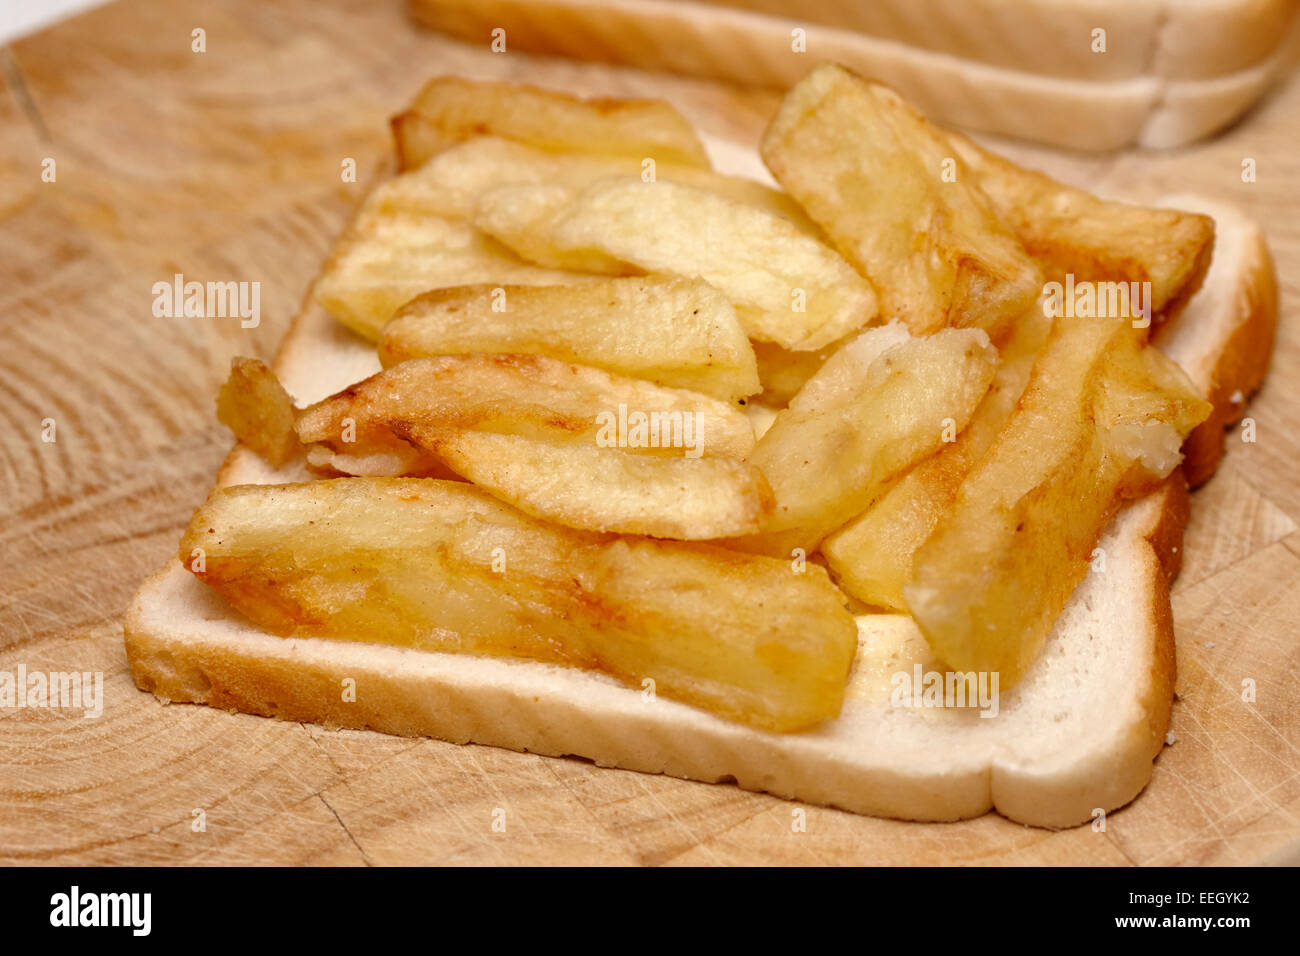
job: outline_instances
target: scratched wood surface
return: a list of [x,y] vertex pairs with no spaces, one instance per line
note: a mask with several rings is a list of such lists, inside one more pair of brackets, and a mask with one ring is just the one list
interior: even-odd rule
[[[1229,864],[1300,859],[1300,650],[1300,398],[1300,340],[1293,312],[1300,269],[1300,82],[1293,81],[1224,138],[1180,153],[1080,157],[1010,146],[1014,155],[1099,191],[1142,198],[1182,189],[1236,201],[1264,223],[1279,264],[1284,312],[1271,379],[1250,408],[1259,440],[1247,445],[1235,435],[1221,473],[1195,496],[1184,570],[1175,590],[1179,684],[1172,734],[1147,790],[1100,832],[1030,830],[993,815],[953,825],[908,824],[807,807],[807,832],[792,832],[792,804],[760,794],[478,747],[319,728],[160,702],[134,688],[126,672],[120,617],[135,587],[167,557],[230,443],[212,414],[215,392],[233,354],[269,357],[335,234],[365,186],[340,182],[341,160],[355,157],[362,185],[388,150],[386,118],[435,72],[524,79],[588,93],[666,96],[706,131],[753,144],[775,100],[700,82],[470,48],[410,26],[397,3],[126,0],[21,41],[0,52],[0,630],[0,671],[102,671],[104,715],[34,708],[0,709],[0,860],[13,863],[564,863],[661,864],[944,863]],[[189,279],[260,281],[262,324],[244,330],[237,320],[154,318],[151,285],[180,271]],[[1258,182],[1240,182],[1242,157],[1257,159]],[[206,30],[206,53],[191,52],[193,29]],[[1244,678],[1258,684],[1255,703],[1240,700]],[[43,420],[54,419],[56,442],[41,441]],[[41,180],[44,159],[55,160],[55,182]],[[505,810],[505,833],[492,829],[495,808]]]

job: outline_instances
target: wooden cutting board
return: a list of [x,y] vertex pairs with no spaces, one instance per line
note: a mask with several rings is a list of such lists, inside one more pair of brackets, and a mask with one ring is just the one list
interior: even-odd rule
[[[1104,193],[1151,198],[1177,188],[1235,201],[1265,224],[1282,276],[1284,312],[1271,380],[1250,407],[1258,441],[1245,444],[1236,431],[1220,474],[1197,494],[1175,601],[1180,679],[1172,735],[1147,790],[1100,832],[1031,830],[992,815],[954,825],[907,824],[806,807],[806,833],[792,829],[794,805],[766,795],[484,748],[319,728],[160,702],[133,688],[123,656],[121,614],[139,582],[166,560],[231,441],[212,413],[215,393],[233,354],[270,356],[337,230],[388,153],[386,121],[435,72],[526,80],[587,93],[665,96],[707,132],[754,144],[775,99],[701,82],[467,47],[409,25],[398,4],[128,0],[63,24],[0,52],[0,451],[0,671],[103,671],[103,716],[25,707],[0,711],[0,860],[25,863],[910,863],[1238,863],[1300,860],[1300,649],[1300,397],[1300,336],[1291,309],[1300,272],[1300,84],[1294,81],[1224,138],[1180,153],[1080,158],[1009,146],[1014,156]],[[260,281],[262,324],[244,330],[236,319],[154,318],[152,285],[178,273],[189,279]],[[359,184],[341,182],[341,163],[357,162]],[[1242,183],[1243,159],[1255,159],[1257,183]],[[193,30],[204,29],[206,52],[192,52]],[[1242,681],[1255,681],[1255,702],[1241,700]],[[41,441],[44,420],[53,419],[55,442]]]

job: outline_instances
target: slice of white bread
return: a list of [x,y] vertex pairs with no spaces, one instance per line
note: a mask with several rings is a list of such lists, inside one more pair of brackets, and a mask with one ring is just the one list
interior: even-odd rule
[[[1168,79],[1207,79],[1259,66],[1278,48],[1297,9],[1296,0],[868,0],[805,0],[796,6],[785,0],[697,0],[705,3],[842,28],[882,39],[1027,73],[1092,80],[1107,80],[1152,75]],[[1106,52],[1095,52],[1093,30],[1106,30]]]
[[[1215,133],[1240,117],[1287,71],[1300,45],[1300,19],[1291,0],[1191,0],[1166,9],[1166,3],[981,0],[974,6],[950,0],[898,0],[854,5],[857,17],[881,19],[878,35],[815,22],[842,23],[850,11],[826,0],[783,19],[734,7],[752,6],[757,0],[732,0],[728,6],[665,0],[409,0],[412,14],[418,21],[466,41],[487,44],[496,28],[505,30],[507,47],[779,89],[790,88],[817,63],[829,59],[890,85],[936,122],[1084,151],[1107,151],[1134,145],[1169,149]],[[1107,53],[1093,54],[1089,46],[1094,26],[1109,26]],[[1082,45],[1079,55],[1071,58],[1061,47],[1066,41]],[[803,30],[803,53],[792,48],[794,29]],[[1207,36],[1225,41],[1213,56],[1206,48]],[[1022,64],[1017,58],[1021,47],[1036,53]],[[928,46],[917,41],[918,30],[931,37]]]
[[[999,699],[997,717],[982,718],[978,709],[895,707],[890,703],[893,675],[941,669],[907,615],[860,616],[860,645],[841,716],[807,733],[784,735],[758,731],[665,698],[650,698],[601,674],[527,661],[431,653],[359,642],[279,638],[254,628],[174,559],[143,586],[128,611],[125,626],[127,655],[136,684],[166,700],[194,702],[286,719],[491,745],[549,755],[579,755],[599,764],[708,781],[734,781],[743,787],[870,814],[917,820],[954,820],[996,809],[1013,820],[1040,826],[1071,826],[1128,802],[1145,786],[1167,730],[1173,691],[1175,653],[1167,583],[1176,572],[1187,509],[1187,488],[1177,470],[1163,489],[1123,510],[1105,532],[1106,571],[1090,575],[1076,591],[1029,675]],[[1239,330],[1271,328],[1272,319],[1242,317],[1241,309],[1265,309],[1276,297],[1233,290],[1272,288],[1271,263],[1249,251],[1260,248],[1254,227],[1230,209],[1214,209],[1220,228],[1216,257],[1198,299],[1217,304],[1183,312],[1203,327],[1179,340],[1183,358],[1208,391],[1257,361],[1235,361],[1227,350],[1259,351],[1266,343]],[[315,305],[306,305],[279,351],[275,369],[300,404],[316,400],[379,369],[374,349],[341,328]],[[276,472],[248,449],[236,446],[219,474],[219,484],[296,480],[308,477],[299,464]],[[354,679],[357,699],[345,701],[342,686]]]

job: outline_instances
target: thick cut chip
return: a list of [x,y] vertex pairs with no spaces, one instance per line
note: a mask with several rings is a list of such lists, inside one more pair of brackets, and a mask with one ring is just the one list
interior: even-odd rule
[[1052,281],[1099,282],[1150,283],[1149,294],[1138,289],[1156,324],[1179,308],[1199,287],[1211,260],[1215,224],[1210,217],[1188,212],[1141,206],[1101,199],[1085,191],[1059,183],[1044,174],[1021,167],[986,150],[960,134],[948,132],[948,138],[998,213]]
[[820,548],[840,586],[865,604],[906,611],[902,590],[911,579],[913,555],[942,519],[956,497],[959,485],[972,466],[986,453],[1010,415],[1028,381],[1032,366],[1045,341],[1051,322],[1033,308],[1017,321],[999,352],[999,363],[994,382],[964,430],[939,452],[919,462],[863,514],[827,538]]
[[630,183],[665,180],[707,190],[786,218],[811,235],[820,235],[819,230],[790,196],[755,181],[695,167],[666,163],[647,164],[644,160],[628,157],[551,152],[492,137],[480,137],[452,147],[418,168],[401,174],[382,186],[379,201],[386,208],[431,214],[456,219],[472,218],[482,195],[494,188],[515,184],[547,184],[579,189],[601,179],[621,179]]
[[481,282],[500,284],[542,285],[583,282],[586,277],[542,268],[524,262],[506,248],[464,222],[452,221],[417,211],[406,211],[386,205],[384,185],[373,192],[358,216],[339,241],[316,284],[314,297],[332,316],[362,336],[374,340],[399,307],[417,295],[438,288]]
[[409,302],[385,328],[378,352],[385,367],[418,357],[479,352],[540,354],[678,388],[690,389],[725,400],[737,400],[760,390],[754,353],[728,300],[704,281],[656,277],[599,280],[579,286],[467,286],[434,291]]
[[708,169],[710,164],[705,150],[693,128],[672,106],[660,100],[585,99],[528,85],[470,80],[446,75],[427,82],[408,109],[391,121],[401,169],[412,169],[455,144],[475,136],[492,135],[548,150],[585,152],[677,163]]
[[822,228],[844,255],[876,286],[884,319],[903,321],[919,335],[947,326],[982,328],[996,339],[1037,299],[1043,284],[1039,269],[994,211],[945,137],[887,87],[866,81],[837,65],[819,66],[788,93],[762,140],[761,153],[772,174]]
[[914,556],[912,582],[904,588],[905,601],[936,654],[953,669],[999,673],[1002,688],[1013,686],[1031,665],[1073,589],[1096,561],[1096,573],[1104,573],[1104,557],[1092,554],[1106,523],[1122,502],[1153,490],[1179,464],[1181,441],[1210,411],[1181,370],[1159,352],[1142,346],[1140,336],[1124,321],[1058,319],[1019,404],[990,450],[963,481],[954,504]]
[[741,548],[787,557],[795,547],[809,554],[826,535],[859,514],[887,488],[890,481],[915,462],[941,448],[946,435],[959,433],[990,386],[996,367],[996,351],[981,330],[943,330],[928,337],[912,339],[900,325],[892,324],[865,332],[830,359],[779,415],[747,461],[758,466],[773,487],[776,504],[773,516],[762,534],[735,543]]
[[280,466],[304,452],[295,432],[296,410],[290,397],[267,364],[255,359],[238,357],[232,360],[230,376],[219,392],[217,407],[217,418],[232,430],[238,439],[274,465]]
[[513,185],[491,190],[480,201],[475,223],[526,258],[544,266],[614,274],[635,270],[703,279],[718,288],[732,302],[749,337],[794,349],[814,351],[871,322],[878,312],[874,291],[836,252],[783,217],[705,190],[670,182],[640,183],[618,179],[600,181],[581,191],[558,185]]
[[[400,451],[408,445],[391,430],[394,423],[416,423],[519,435],[535,439],[583,441],[593,445],[611,434],[617,447],[629,447],[640,453],[680,457],[687,453],[743,459],[754,447],[753,429],[743,411],[734,405],[696,392],[675,389],[537,355],[468,354],[411,360],[387,369],[301,412],[297,424],[299,438],[306,443],[321,443],[334,451],[357,455]],[[688,421],[691,428],[691,449],[666,437],[680,433]]]
[[756,727],[777,731],[799,731],[838,715],[857,644],[856,625],[824,571],[812,565],[796,575],[787,562],[727,551],[713,546],[574,531],[532,519],[466,483],[421,479],[349,478],[288,485],[246,485],[218,489],[196,513],[179,547],[184,563],[259,627],[277,635],[380,642],[430,651],[518,657],[602,671],[638,689],[652,685],[658,693]]
[[683,540],[704,540],[756,532],[772,509],[772,492],[765,478],[754,466],[730,458],[694,457],[688,447],[684,457],[662,457],[577,441],[540,441],[513,435],[414,424],[398,425],[395,432],[418,448],[429,450],[458,474],[528,514],[577,529],[628,533]]

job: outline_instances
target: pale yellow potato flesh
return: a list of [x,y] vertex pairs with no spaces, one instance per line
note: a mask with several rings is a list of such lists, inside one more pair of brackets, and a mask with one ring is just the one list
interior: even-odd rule
[[237,357],[232,360],[230,376],[219,392],[217,403],[217,419],[230,428],[238,439],[277,467],[302,454],[303,448],[295,432],[296,411],[292,399],[268,366],[257,359]]
[[781,216],[702,189],[666,181],[647,183],[607,178],[580,190],[555,184],[507,185],[486,192],[479,203],[474,224],[530,260],[542,266],[616,275],[632,270],[703,279],[717,288],[731,301],[749,337],[798,350],[816,350],[870,323],[878,314],[874,290],[838,253]]
[[[672,388],[538,355],[475,354],[414,359],[384,370],[302,411],[296,427],[301,442],[323,444],[336,452],[355,454],[398,452],[407,444],[393,433],[393,423],[415,423],[498,432],[540,439],[584,441],[594,445],[611,415],[621,430],[621,421],[638,414],[669,424],[689,416],[701,455],[742,458],[755,447],[752,426],[740,407],[696,392]],[[669,446],[638,448],[639,453],[681,457],[684,448]]]
[[496,433],[413,424],[396,428],[404,439],[436,456],[456,473],[527,514],[576,529],[645,535],[678,540],[704,540],[756,532],[773,509],[772,491],[762,474],[753,466],[731,458],[651,455],[579,441],[549,441]]
[[[945,329],[931,336],[912,338],[896,324],[865,331],[858,342],[850,342],[808,382],[787,409],[778,414],[747,460],[765,474],[775,494],[775,509],[763,533],[733,543],[740,548],[786,557],[796,548],[810,554],[825,536],[865,510],[903,470],[941,448],[946,433],[959,433],[987,391],[995,375],[997,354],[983,331]],[[835,359],[848,348],[844,361]]]
[[902,589],[911,579],[913,555],[942,519],[955,498],[962,479],[993,443],[1027,384],[1033,363],[1043,346],[1051,323],[1038,309],[1032,309],[1017,321],[999,351],[998,369],[993,384],[964,429],[935,454],[919,462],[886,491],[870,508],[822,542],[821,551],[841,588],[863,603],[899,611],[907,611]]
[[789,195],[750,179],[722,174],[711,170],[665,162],[650,163],[640,158],[571,152],[556,153],[493,137],[480,137],[455,145],[416,169],[404,172],[382,185],[380,200],[385,208],[425,213],[455,219],[472,219],[481,197],[492,188],[514,184],[547,184],[579,189],[599,179],[619,179],[631,183],[669,181],[713,192],[786,218],[810,235],[820,235],[819,229]]
[[181,561],[260,628],[281,636],[373,641],[430,651],[516,657],[601,671],[633,687],[698,706],[725,718],[775,732],[804,730],[838,714],[857,644],[857,626],[824,571],[810,564],[797,574],[788,562],[732,552],[714,546],[580,532],[532,519],[464,482],[393,478],[348,478],[287,485],[245,485],[218,489],[196,513],[179,546]]
[[455,479],[459,476],[434,455],[407,444],[394,444],[378,449],[364,449],[358,453],[340,452],[324,444],[307,445],[307,461],[309,468],[323,477],[354,476],[383,477],[426,477]]
[[[871,329],[849,339],[823,362],[817,373],[809,378],[788,404],[792,415],[810,415],[842,407],[854,397],[867,380],[872,366],[887,350],[911,342],[913,338],[902,323],[894,322]],[[931,344],[935,347],[953,345],[957,340],[950,336]],[[978,337],[967,337],[972,342]]]
[[918,335],[948,326],[982,328],[996,340],[1034,303],[1044,284],[1039,268],[1000,219],[947,138],[886,86],[866,81],[840,66],[829,64],[817,68],[787,94],[762,140],[761,155],[776,179],[824,230],[839,250],[877,289],[883,319],[904,321]]
[[1021,400],[991,448],[966,476],[951,507],[913,558],[913,581],[902,589],[907,605],[937,655],[954,670],[998,673],[1002,688],[1012,687],[1030,666],[1073,589],[1087,572],[1104,525],[1123,501],[1151,492],[1179,464],[1181,441],[1211,410],[1181,371],[1158,351],[1142,346],[1140,333],[1120,319],[1058,319]]
[[420,296],[403,307],[385,328],[378,350],[385,367],[418,357],[479,352],[539,354],[669,386],[694,390],[724,400],[736,400],[756,393],[760,387],[754,353],[727,298],[703,281],[660,277],[639,277],[594,281],[583,285],[538,287],[478,285],[443,289]]
[[705,149],[689,122],[668,103],[658,100],[597,98],[584,99],[557,91],[513,83],[471,80],[454,76],[442,76],[428,82],[405,111],[391,121],[400,168],[411,169],[460,142],[476,136],[496,136],[546,150],[582,152],[639,159],[648,158],[707,169],[710,165]]
[[525,285],[571,284],[585,281],[585,276],[540,268],[523,260],[467,223],[383,205],[384,186],[374,191],[352,224],[340,238],[314,288],[314,298],[333,317],[366,339],[375,340],[400,306],[420,294],[438,288],[482,282]]

